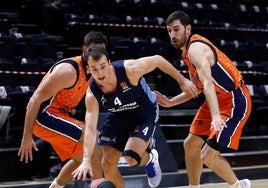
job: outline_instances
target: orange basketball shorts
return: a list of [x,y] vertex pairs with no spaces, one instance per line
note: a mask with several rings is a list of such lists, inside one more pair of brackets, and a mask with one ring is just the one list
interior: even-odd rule
[[58,113],[54,113],[52,114],[46,111],[39,113],[39,114],[33,129],[33,134],[38,137],[50,143],[55,151],[59,156],[62,161],[69,159],[77,155],[82,154],[83,150],[83,144],[78,142],[82,134],[82,127],[85,123],[70,117],[68,114]]
[[227,128],[224,128],[221,132],[211,130],[211,121],[212,121],[210,112],[207,101],[205,101],[198,110],[198,111],[191,125],[190,130],[191,133],[196,135],[212,137],[216,135],[217,142],[222,146],[237,150],[239,145],[239,140],[242,133],[242,129],[250,115],[252,106],[250,95],[246,86],[243,84],[241,87],[233,91],[219,94],[217,95],[221,118],[226,122]]

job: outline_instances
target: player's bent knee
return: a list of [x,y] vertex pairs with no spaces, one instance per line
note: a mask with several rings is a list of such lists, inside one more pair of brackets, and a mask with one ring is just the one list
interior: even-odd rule
[[192,143],[188,140],[186,138],[183,143],[183,146],[185,150],[191,150]]
[[139,154],[132,150],[126,150],[124,151],[122,156],[126,159],[127,163],[131,166],[139,166],[141,162],[141,158]]

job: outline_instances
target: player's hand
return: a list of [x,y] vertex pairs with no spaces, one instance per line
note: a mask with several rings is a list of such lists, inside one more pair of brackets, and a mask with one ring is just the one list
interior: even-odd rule
[[200,93],[200,92],[197,88],[193,82],[188,79],[187,80],[186,77],[180,85],[181,88],[183,92],[185,92],[191,95],[192,99],[193,98],[197,97]]
[[212,120],[211,124],[211,128],[212,130],[221,131],[225,128],[227,128],[227,126],[225,122],[221,119],[220,118],[218,119]]
[[153,91],[156,93],[157,97],[157,101],[160,106],[166,107],[170,107],[170,99],[158,91]]
[[74,178],[80,180],[78,179],[86,180],[87,176],[88,173],[92,179],[93,176],[92,169],[90,162],[87,162],[91,160],[87,160],[83,159],[83,161],[77,169],[72,172],[72,174]]
[[23,137],[21,143],[21,145],[18,152],[18,156],[20,156],[20,161],[25,161],[25,163],[29,163],[28,162],[33,160],[33,155],[32,150],[38,151],[38,149],[32,137]]

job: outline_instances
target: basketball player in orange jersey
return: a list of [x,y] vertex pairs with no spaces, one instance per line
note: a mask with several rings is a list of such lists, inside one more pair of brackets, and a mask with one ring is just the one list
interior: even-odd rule
[[[191,125],[189,134],[184,143],[186,165],[189,181],[189,188],[199,188],[200,180],[203,164],[210,168],[220,177],[228,183],[230,187],[243,188],[250,188],[251,184],[248,179],[238,180],[231,167],[227,161],[220,155],[221,150],[226,147],[232,149],[237,150],[239,145],[239,140],[244,126],[251,112],[251,99],[242,77],[239,71],[230,59],[207,39],[199,35],[191,33],[191,21],[188,15],[181,11],[174,11],[166,20],[167,29],[172,45],[177,49],[182,49],[182,59],[188,67],[190,77],[200,91],[203,92],[206,100],[199,109]],[[170,99],[158,92],[158,100],[159,104],[165,107],[169,107],[183,103],[192,98],[186,93],[182,93]]]
[[[57,188],[62,187],[67,183],[72,180],[73,177],[71,173],[80,165],[82,157],[83,149],[82,139],[84,130],[83,131],[84,122],[75,119],[69,115],[69,112],[77,106],[85,94],[89,84],[90,73],[87,70],[87,62],[83,60],[83,55],[64,59],[56,63],[47,73],[30,99],[27,108],[25,119],[23,136],[18,153],[20,160],[26,163],[33,160],[33,156],[32,149],[39,151],[33,139],[33,134],[38,137],[50,143],[62,161],[69,161],[64,165],[59,174],[49,187],[51,188]],[[83,52],[89,48],[99,45],[105,48],[107,47],[107,37],[100,32],[91,31],[84,38],[84,44],[82,48]],[[95,147],[92,163],[94,167],[91,186],[92,187],[102,181],[103,173],[100,163],[101,157],[102,155],[99,147]]]

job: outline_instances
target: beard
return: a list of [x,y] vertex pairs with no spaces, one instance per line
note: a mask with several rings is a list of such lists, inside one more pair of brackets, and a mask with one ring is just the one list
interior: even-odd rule
[[176,42],[172,41],[171,44],[172,44],[174,48],[179,49],[181,49],[184,44],[183,43],[178,41]]
[[181,49],[186,43],[187,38],[186,37],[186,31],[183,36],[182,36],[180,40],[178,37],[176,39],[175,37],[171,39],[171,43],[173,46],[173,47],[177,49]]

